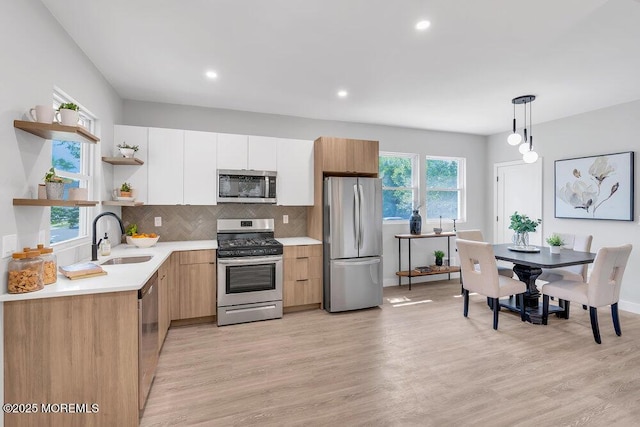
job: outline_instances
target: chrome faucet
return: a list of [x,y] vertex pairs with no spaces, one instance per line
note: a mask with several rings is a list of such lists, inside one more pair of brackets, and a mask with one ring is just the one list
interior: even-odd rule
[[97,222],[101,217],[106,216],[112,216],[117,219],[121,229],[123,236],[125,233],[125,228],[123,223],[120,217],[118,217],[115,213],[111,212],[103,212],[95,217],[93,221],[92,228],[92,247],[91,245],[92,256],[91,260],[95,262],[98,258],[97,253],[98,255],[98,248],[100,243],[102,239],[96,242],[97,236],[96,237],[97,232],[96,228]]

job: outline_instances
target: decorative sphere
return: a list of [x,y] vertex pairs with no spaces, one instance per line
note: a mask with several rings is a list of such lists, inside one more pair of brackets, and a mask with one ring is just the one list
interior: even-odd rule
[[507,141],[510,145],[514,146],[519,144],[522,140],[522,136],[520,134],[516,133],[513,133],[508,136]]

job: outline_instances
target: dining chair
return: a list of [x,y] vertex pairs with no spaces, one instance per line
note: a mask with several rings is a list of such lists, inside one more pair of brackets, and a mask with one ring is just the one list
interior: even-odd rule
[[554,296],[565,301],[568,310],[570,301],[589,306],[591,324],[594,338],[597,344],[601,343],[597,314],[597,308],[610,305],[612,318],[616,334],[620,337],[621,333],[618,312],[618,304],[621,282],[632,247],[631,243],[616,247],[604,247],[598,250],[594,263],[593,269],[588,281],[564,280],[549,282],[542,286],[543,300],[543,324],[547,324],[548,319],[549,297]]
[[458,238],[455,243],[459,253],[463,283],[463,311],[464,317],[468,317],[469,297],[469,291],[484,295],[490,300],[493,313],[493,329],[498,330],[498,314],[500,310],[499,298],[504,296],[517,295],[519,305],[521,309],[521,320],[525,321],[524,293],[526,289],[525,283],[515,279],[498,274],[497,267],[492,245],[488,243],[462,239]]
[[[476,229],[470,230],[456,230],[456,238],[467,240],[485,242],[483,235],[481,231]],[[505,267],[501,266],[497,266],[498,272],[500,275],[508,277],[513,277],[514,273],[512,268]]]
[[[583,282],[587,282],[587,277],[588,265],[586,264],[580,265],[570,266],[559,268],[542,268],[542,274],[536,279],[548,282],[560,280],[574,280]],[[590,252],[593,236],[591,235],[579,235],[559,233],[554,233],[559,235],[565,244],[563,246],[564,249],[568,249],[580,252]]]

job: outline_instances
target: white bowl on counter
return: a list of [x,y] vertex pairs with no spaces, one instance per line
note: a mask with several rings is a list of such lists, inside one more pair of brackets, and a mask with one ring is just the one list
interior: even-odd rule
[[148,237],[141,237],[135,238],[131,236],[126,237],[127,244],[134,245],[140,248],[147,248],[151,247],[156,244],[160,237],[158,236],[154,238]]

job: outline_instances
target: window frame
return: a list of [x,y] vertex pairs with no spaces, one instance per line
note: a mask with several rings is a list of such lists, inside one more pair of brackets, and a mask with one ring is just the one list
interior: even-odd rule
[[[94,158],[95,154],[94,147],[95,144],[80,142],[80,171],[76,173],[56,170],[56,174],[62,177],[74,180],[79,180],[79,188],[87,188],[88,198],[92,201],[96,186],[95,165]],[[90,220],[90,215],[93,209],[89,207],[77,207],[79,213],[78,232],[78,236],[57,242],[51,244],[51,232],[52,228],[51,219],[51,213],[49,213],[49,239],[50,245],[58,250],[62,250],[86,244],[91,239]],[[72,102],[80,106],[80,125],[86,128],[90,133],[95,134],[95,130],[97,126],[97,117],[73,98],[57,87],[54,87],[52,102],[55,111],[61,103],[67,103]],[[51,166],[53,166],[53,141],[65,141],[62,139],[56,139],[51,141],[51,154],[50,156]]]
[[[408,158],[411,160],[411,187],[388,187],[382,186],[383,195],[385,190],[404,190],[402,191],[411,190],[413,193],[413,207],[420,203],[420,180],[419,163],[420,155],[416,153],[393,152],[387,151],[379,151],[378,155],[379,159],[383,157]],[[383,218],[383,224],[395,224],[408,223],[411,218],[401,219],[387,219]],[[379,175],[381,177],[380,172]]]
[[[457,191],[458,195],[458,218],[456,218],[456,223],[463,223],[467,221],[466,208],[467,203],[466,198],[466,158],[454,156],[440,156],[426,155],[424,158],[424,167],[425,191],[424,196],[425,203],[423,212],[424,214],[424,218],[423,222],[429,224],[439,224],[439,218],[428,218],[427,213],[428,193],[431,191]],[[441,187],[429,188],[427,177],[428,170],[427,165],[428,160],[458,161],[458,168],[457,187],[453,188],[449,187]]]

